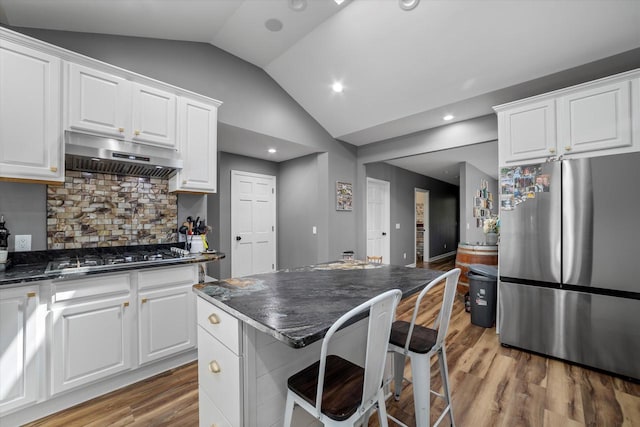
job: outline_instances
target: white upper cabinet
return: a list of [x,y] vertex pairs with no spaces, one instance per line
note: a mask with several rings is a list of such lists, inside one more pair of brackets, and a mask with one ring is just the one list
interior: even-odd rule
[[632,142],[631,137],[631,106],[630,102],[631,88],[631,81],[623,81],[587,90],[582,90],[563,96],[558,100],[559,132],[559,139],[562,143],[560,149],[563,153],[588,151],[630,146]]
[[210,193],[216,193],[217,167],[217,110],[220,103],[213,100],[208,103],[184,97],[178,97],[178,149],[182,156],[184,168],[169,180],[169,191],[175,191]]
[[172,148],[176,148],[176,96],[171,93],[137,83],[133,83],[133,120],[132,127],[133,131],[132,140],[166,146]]
[[174,148],[176,144],[176,95],[157,88],[130,81],[122,77],[74,63],[68,63],[68,127],[73,130],[86,131],[121,138],[130,141],[146,143]]
[[[499,113],[499,121],[500,125],[499,132],[501,157],[513,161],[523,160],[554,155],[556,151],[556,124],[555,101],[551,99],[530,104]],[[502,143],[506,140],[510,143]]]
[[68,102],[69,128],[76,130],[83,130],[118,137],[124,137],[125,130],[130,127],[130,100],[129,82],[123,78],[76,64],[70,63],[68,67],[69,74],[68,79]]
[[64,180],[64,172],[62,150],[61,117],[61,60],[55,56],[0,38],[0,178],[60,182]]
[[638,90],[640,69],[628,72],[543,95],[495,107],[498,116],[500,165],[507,165],[525,162],[542,161],[551,156],[561,156],[565,158],[597,156],[635,151],[640,151],[640,123],[640,90]]

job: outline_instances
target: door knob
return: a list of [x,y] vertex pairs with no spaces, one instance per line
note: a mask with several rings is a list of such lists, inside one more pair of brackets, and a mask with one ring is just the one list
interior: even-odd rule
[[236,241],[240,241],[242,239],[241,236],[236,236],[235,240],[236,238]]
[[386,236],[388,234],[386,232],[382,232],[382,236]]

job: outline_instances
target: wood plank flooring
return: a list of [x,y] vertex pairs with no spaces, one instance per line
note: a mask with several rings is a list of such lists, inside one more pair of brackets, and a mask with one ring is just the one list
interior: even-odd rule
[[[584,368],[510,348],[500,346],[495,330],[472,325],[469,314],[464,311],[462,296],[458,296],[455,303],[446,345],[455,421],[461,427],[527,426],[544,427],[611,426],[640,427],[640,385],[629,381]],[[197,364],[192,363],[166,373],[132,385],[29,424],[29,426],[198,426]],[[413,425],[412,384],[405,383],[400,401],[389,400],[387,408],[390,414],[409,425]],[[424,300],[426,309],[420,316],[420,322],[431,323],[442,291],[442,285]],[[400,303],[398,316],[409,321],[414,302],[412,297]],[[426,267],[445,271],[454,267],[454,259],[425,265]],[[432,396],[432,423],[436,420],[444,404]],[[435,357],[432,368],[432,383],[435,388],[441,385]],[[370,422],[370,426],[379,426],[375,415]],[[404,373],[407,378],[412,377],[409,365]],[[441,425],[449,425],[446,418]]]

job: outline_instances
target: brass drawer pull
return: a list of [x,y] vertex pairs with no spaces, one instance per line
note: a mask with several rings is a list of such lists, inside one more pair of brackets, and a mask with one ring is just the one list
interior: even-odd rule
[[215,361],[210,362],[209,365],[209,369],[211,373],[215,374],[220,373],[221,370],[219,365],[217,361],[213,360]]
[[31,298],[36,296],[36,292],[28,292],[27,295],[28,298]]
[[149,300],[146,298],[142,298],[141,303],[143,304],[147,302]]
[[208,317],[209,322],[212,324],[219,324],[220,322],[220,320],[218,316],[214,313]]
[[58,168],[54,166],[52,166],[51,168],[50,166],[50,171],[55,173],[56,172],[58,171]]
[[565,149],[565,151],[571,151],[572,146],[571,148],[571,146],[566,146]]
[[129,306],[129,302],[124,302],[123,305],[124,307],[128,307]]

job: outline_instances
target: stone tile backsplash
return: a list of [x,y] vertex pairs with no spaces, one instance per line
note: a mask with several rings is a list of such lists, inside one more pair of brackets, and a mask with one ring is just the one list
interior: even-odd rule
[[109,174],[83,172],[67,170],[64,185],[47,187],[47,249],[64,249],[152,244],[177,242],[177,195],[168,192],[168,180],[156,178],[125,176]]

